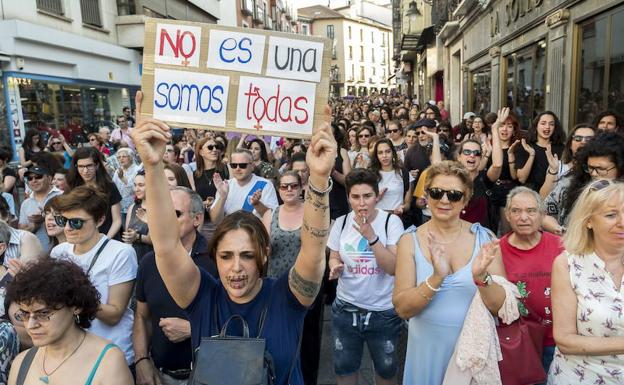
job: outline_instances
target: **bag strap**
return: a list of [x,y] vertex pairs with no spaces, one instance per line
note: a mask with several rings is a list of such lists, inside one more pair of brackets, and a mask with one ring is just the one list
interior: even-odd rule
[[385,227],[386,239],[388,238],[388,226],[390,218],[392,214],[388,212],[387,215],[385,223]]
[[91,262],[89,267],[86,273],[87,273],[88,276],[90,272],[99,257],[99,256],[107,244],[110,240],[109,238],[106,238],[102,245],[100,246]]
[[243,327],[243,338],[249,338],[249,328],[247,323],[243,317],[237,314],[235,314],[230,317],[225,323],[221,329],[219,336],[221,338],[227,337],[226,336],[227,331],[230,321],[231,321],[235,319],[241,320],[240,321]]
[[340,235],[342,235],[342,231],[343,232],[346,225],[347,219],[348,214],[346,214],[345,216],[344,214],[344,218],[341,228]]
[[16,382],[16,385],[24,385],[25,380],[38,349],[36,346],[28,350],[20,366]]

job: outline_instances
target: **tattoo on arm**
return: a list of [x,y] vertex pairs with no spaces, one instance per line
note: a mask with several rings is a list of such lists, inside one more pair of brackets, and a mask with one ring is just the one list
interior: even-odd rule
[[316,238],[323,238],[327,237],[329,233],[329,229],[321,229],[313,227],[309,225],[304,221],[302,226],[304,231],[308,233],[312,236]]
[[325,212],[329,209],[329,205],[326,201],[325,197],[321,197],[313,196],[312,194],[308,193],[305,196],[305,201],[306,201],[311,204],[316,209],[323,210],[321,211]]
[[299,275],[294,267],[289,271],[289,282],[292,289],[304,297],[309,298],[315,298],[319,291],[320,287],[320,282],[310,281],[305,279]]

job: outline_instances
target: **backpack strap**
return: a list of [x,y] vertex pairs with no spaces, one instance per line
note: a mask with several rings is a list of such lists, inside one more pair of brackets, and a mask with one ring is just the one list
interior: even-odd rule
[[101,253],[107,244],[110,240],[109,238],[106,238],[104,242],[102,244],[98,249],[90,264],[90,265],[86,273],[88,275],[95,264]]
[[16,382],[16,385],[24,385],[25,380],[38,349],[37,347],[32,347],[34,348],[29,349],[26,354],[20,366]]
[[346,225],[347,219],[348,214],[345,214],[344,217],[343,222],[341,227],[340,236],[342,235],[342,231],[343,232]]

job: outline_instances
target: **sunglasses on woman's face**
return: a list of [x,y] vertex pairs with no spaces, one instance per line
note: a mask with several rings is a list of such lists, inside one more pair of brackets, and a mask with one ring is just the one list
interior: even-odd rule
[[589,136],[575,135],[574,134],[573,139],[576,142],[588,142],[594,138],[594,136],[593,135]]
[[368,138],[372,135],[368,134],[361,134],[357,136],[359,137],[357,138]]
[[457,202],[461,200],[464,196],[464,192],[456,190],[447,190],[439,188],[429,188],[426,190],[428,195],[431,199],[437,200],[441,200],[445,194],[449,202]]
[[475,150],[463,149],[462,152],[462,154],[467,156],[472,155],[477,156],[475,157],[479,157],[482,155],[482,151],[480,150]]
[[55,223],[59,226],[64,228],[68,222],[69,224],[71,229],[75,230],[79,230],[83,227],[84,223],[91,219],[71,218],[67,218],[61,215],[55,215],[54,217]]
[[223,149],[223,147],[219,145],[215,145],[209,144],[211,145],[206,145],[206,148],[210,151],[217,150],[222,151]]
[[293,182],[295,183],[280,183],[279,188],[279,189],[283,191],[295,190],[300,187],[299,183]]

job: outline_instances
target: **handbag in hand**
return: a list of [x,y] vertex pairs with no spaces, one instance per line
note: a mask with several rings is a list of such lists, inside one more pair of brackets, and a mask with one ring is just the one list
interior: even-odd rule
[[498,363],[503,385],[531,385],[541,383],[546,380],[546,375],[542,363],[543,341],[545,333],[545,327],[542,323],[531,318],[521,316],[519,319],[508,325],[502,325],[497,326],[497,332],[499,339],[503,360]]

